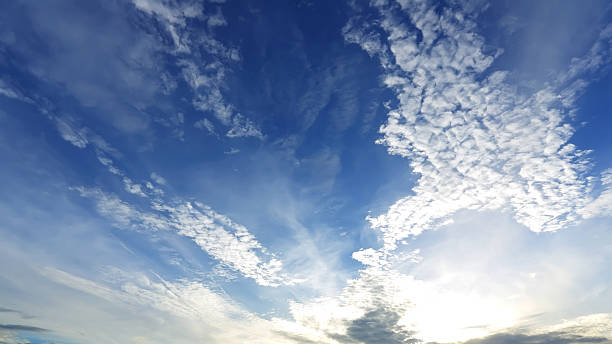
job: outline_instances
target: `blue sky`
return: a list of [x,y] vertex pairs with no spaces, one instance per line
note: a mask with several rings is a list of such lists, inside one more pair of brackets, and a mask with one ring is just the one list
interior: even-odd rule
[[612,109],[612,8],[607,2],[455,1],[200,1],[123,0],[121,1],[13,1],[0,4],[0,178],[0,343],[575,343],[612,343],[612,142],[610,113]]

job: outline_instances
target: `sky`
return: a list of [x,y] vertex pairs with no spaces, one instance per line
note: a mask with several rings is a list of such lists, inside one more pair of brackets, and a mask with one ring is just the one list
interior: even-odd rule
[[50,1],[18,0],[0,2],[0,344],[307,343],[553,344],[612,343],[612,134],[612,5],[606,0],[571,1],[281,0],[168,0]]

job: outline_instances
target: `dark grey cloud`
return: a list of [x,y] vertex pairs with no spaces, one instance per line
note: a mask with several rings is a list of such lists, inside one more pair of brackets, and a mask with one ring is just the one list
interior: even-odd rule
[[0,313],[20,313],[19,311],[7,308],[0,307]]
[[31,319],[35,317],[22,312],[18,310],[7,308],[0,307],[0,313],[13,313],[18,314],[21,318],[26,319]]
[[379,305],[368,310],[362,317],[348,322],[347,327],[346,335],[339,335],[335,334],[329,336],[342,343],[388,344],[422,343],[415,336],[415,332],[409,331],[397,324],[401,317],[400,313],[389,306],[385,305]]
[[49,332],[49,330],[47,329],[42,328],[33,326],[22,325],[12,324],[0,324],[0,330],[18,331],[37,332]]
[[563,332],[551,332],[549,333],[532,335],[511,333],[505,333],[497,334],[483,338],[470,340],[463,344],[565,344],[588,343],[612,343],[612,340],[602,337],[595,337],[570,334]]

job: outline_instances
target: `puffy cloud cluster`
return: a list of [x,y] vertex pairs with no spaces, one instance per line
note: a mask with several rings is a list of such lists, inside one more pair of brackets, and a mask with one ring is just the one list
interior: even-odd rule
[[[528,93],[509,82],[509,72],[493,71],[489,68],[499,52],[488,53],[482,36],[477,33],[474,18],[479,14],[469,8],[438,8],[428,1],[407,1],[391,2],[381,1],[372,3],[378,11],[379,19],[362,25],[359,18],[352,19],[344,29],[346,41],[357,43],[372,56],[377,56],[386,71],[385,84],[397,93],[398,107],[388,112],[388,120],[379,130],[384,136],[377,142],[386,145],[390,153],[409,158],[413,172],[421,175],[411,195],[396,202],[385,214],[369,219],[373,227],[384,232],[385,249],[394,249],[399,240],[445,224],[451,215],[460,210],[511,209],[517,221],[533,231],[553,231],[578,222],[586,215],[584,208],[590,202],[593,177],[587,176],[588,161],[584,152],[567,142],[575,130],[563,120],[572,111],[573,101],[584,85],[584,81],[570,78]],[[604,32],[585,60],[573,61],[570,75],[578,70],[586,71],[606,54],[610,36]]]

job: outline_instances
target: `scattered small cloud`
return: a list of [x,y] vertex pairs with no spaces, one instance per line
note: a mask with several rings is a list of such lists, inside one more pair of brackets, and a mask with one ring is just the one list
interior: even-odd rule
[[203,119],[198,121],[194,123],[194,127],[197,127],[195,128],[206,130],[209,134],[216,135],[215,129],[214,128],[214,124],[209,120],[205,118]]
[[232,147],[230,150],[226,151],[224,151],[224,154],[231,155],[239,153],[240,151],[239,149]]
[[11,98],[30,103],[33,101],[27,97],[21,93],[21,92],[7,84],[4,80],[0,79],[0,95],[10,98]]
[[89,141],[87,139],[87,135],[86,130],[82,129],[77,129],[70,125],[67,120],[63,119],[57,119],[57,128],[59,132],[63,139],[69,142],[75,146],[79,148],[84,148],[88,145]]
[[255,126],[253,122],[239,114],[233,116],[231,129],[226,133],[226,136],[231,138],[248,137],[254,137],[263,140],[264,136],[259,128]]
[[508,35],[511,35],[526,26],[518,17],[511,15],[505,15],[500,19],[498,24],[503,31]]
[[167,181],[163,177],[158,174],[154,172],[153,171],[150,175],[150,178],[156,183],[160,185],[167,185]]
[[143,188],[142,185],[134,183],[130,178],[126,177],[123,178],[124,187],[125,191],[132,194],[137,195],[144,198],[149,197],[143,192]]

